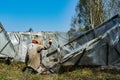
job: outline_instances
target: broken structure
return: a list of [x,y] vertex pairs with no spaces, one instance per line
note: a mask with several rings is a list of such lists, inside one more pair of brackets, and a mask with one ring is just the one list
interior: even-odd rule
[[49,38],[48,38],[51,34],[53,37],[53,43],[50,49],[46,51],[44,51],[42,56],[43,58],[43,64],[46,66],[52,67],[52,66],[60,64],[65,66],[65,65],[69,66],[70,65],[87,65],[106,66],[120,66],[120,15],[116,15],[112,17],[112,18],[105,22],[100,25],[94,29],[92,29],[83,33],[78,32],[78,34],[73,34],[76,36],[74,37],[68,33],[66,32],[6,32],[3,27],[4,26],[0,25],[0,54],[11,57],[18,61],[24,61],[27,49],[27,46],[31,41],[34,37],[36,34],[43,41],[43,45],[46,45],[47,42],[48,44]]

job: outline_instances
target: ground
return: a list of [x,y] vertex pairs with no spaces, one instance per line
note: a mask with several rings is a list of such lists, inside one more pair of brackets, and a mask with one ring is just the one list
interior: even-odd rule
[[8,65],[4,63],[0,63],[0,80],[120,80],[120,70],[118,69],[113,68],[111,69],[102,69],[98,67],[95,68],[85,67],[84,68],[82,67],[74,69],[76,70],[68,71],[58,74],[42,75],[33,74],[23,73],[22,70],[24,68],[25,64],[21,62],[15,62],[11,63],[10,65]]

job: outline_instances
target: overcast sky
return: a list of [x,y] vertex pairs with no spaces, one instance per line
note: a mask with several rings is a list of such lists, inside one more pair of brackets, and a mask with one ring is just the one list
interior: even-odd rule
[[6,30],[9,31],[26,31],[30,28],[31,28],[35,31],[67,31],[69,30],[72,16],[74,16],[75,12],[75,8],[78,1],[79,0],[1,0],[0,3],[0,21],[3,25]]

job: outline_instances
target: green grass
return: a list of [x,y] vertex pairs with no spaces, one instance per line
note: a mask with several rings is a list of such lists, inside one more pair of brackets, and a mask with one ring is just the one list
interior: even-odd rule
[[23,73],[22,70],[24,67],[25,66],[24,63],[18,62],[13,62],[13,63],[9,65],[3,64],[5,63],[0,63],[0,80],[120,80],[120,70],[114,69],[105,69],[103,70],[99,68],[78,68],[74,70],[61,73],[62,74],[55,74],[45,75],[41,75],[33,74]]

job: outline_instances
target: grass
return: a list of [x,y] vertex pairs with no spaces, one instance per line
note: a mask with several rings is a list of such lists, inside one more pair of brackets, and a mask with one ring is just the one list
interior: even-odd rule
[[57,75],[41,75],[33,74],[23,73],[22,70],[24,67],[25,66],[24,63],[18,62],[13,62],[13,63],[9,65],[3,64],[5,63],[0,63],[0,80],[57,80]]
[[65,80],[63,79],[68,80],[120,80],[120,70],[114,69],[106,69],[102,70],[99,68],[79,68],[75,70],[70,72],[66,72],[62,74],[58,75],[59,76],[58,79],[61,80]]
[[60,74],[55,74],[45,75],[41,75],[33,74],[23,73],[22,70],[24,67],[25,66],[24,63],[18,62],[13,62],[13,63],[9,65],[3,64],[5,63],[0,63],[0,80],[120,80],[120,70],[118,69],[113,68],[111,69],[102,69],[98,67],[94,68],[90,68],[86,67],[82,68],[83,67],[79,68],[74,69],[76,70],[68,71],[64,72]]

